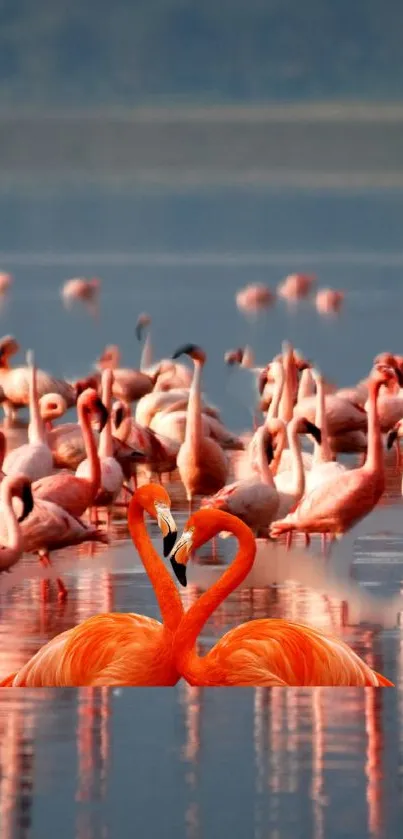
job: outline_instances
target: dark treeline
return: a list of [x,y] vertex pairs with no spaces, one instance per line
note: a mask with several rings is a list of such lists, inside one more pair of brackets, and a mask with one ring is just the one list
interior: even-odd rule
[[307,99],[399,99],[403,97],[403,3],[396,0],[216,0],[0,0],[0,104],[125,105],[177,99],[208,102]]

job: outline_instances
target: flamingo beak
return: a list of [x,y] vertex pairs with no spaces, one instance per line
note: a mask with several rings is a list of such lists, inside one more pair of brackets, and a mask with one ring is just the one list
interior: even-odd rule
[[18,519],[19,524],[26,519],[29,515],[33,509],[34,505],[34,501],[31,486],[30,484],[25,483],[22,488],[21,497],[23,504],[23,510],[21,515]]
[[105,426],[108,420],[108,415],[109,417],[108,411],[99,397],[96,401],[96,409],[99,414],[99,431],[101,432]]
[[170,555],[170,559],[173,570],[179,582],[183,587],[187,587],[186,564],[192,549],[193,530],[185,530],[173,549]]
[[310,422],[311,421],[306,420],[306,427],[307,433],[308,433],[314,438],[316,442],[320,445],[322,441],[321,429],[318,428],[315,424]]
[[135,333],[136,337],[139,342],[142,340],[144,328],[145,323],[144,325],[143,321],[139,320],[136,325],[135,329]]
[[157,522],[163,537],[163,549],[164,557],[168,557],[175,544],[177,536],[177,529],[175,521],[168,506],[158,502],[155,505],[157,516]]
[[115,427],[117,429],[119,428],[124,418],[124,410],[122,406],[120,406],[116,409],[114,417]]
[[393,429],[388,433],[387,438],[387,449],[390,450],[397,439],[398,435],[398,433],[397,429]]
[[189,343],[181,346],[173,353],[172,358],[174,360],[184,354],[192,357],[194,352],[198,352],[198,346]]

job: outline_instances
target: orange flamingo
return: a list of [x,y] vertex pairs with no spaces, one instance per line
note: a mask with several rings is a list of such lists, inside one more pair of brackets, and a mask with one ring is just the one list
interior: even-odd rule
[[190,517],[170,556],[174,571],[180,583],[186,587],[186,565],[192,553],[222,530],[232,532],[239,542],[238,552],[232,564],[209,590],[205,592],[184,616],[175,634],[173,652],[176,668],[191,685],[208,686],[331,686],[337,685],[362,686],[393,686],[391,682],[371,669],[345,643],[314,628],[278,619],[252,620],[231,630],[202,658],[197,655],[195,645],[200,632],[217,607],[240,585],[252,568],[256,552],[256,544],[252,533],[246,525],[234,516],[218,510],[200,510]]
[[101,478],[101,467],[91,426],[91,418],[94,414],[99,415],[101,428],[105,426],[108,416],[107,410],[95,390],[87,389],[78,397],[77,410],[87,455],[88,468],[85,473],[80,474],[79,468],[75,476],[66,470],[46,477],[33,484],[34,498],[53,502],[74,516],[81,517],[94,502],[100,486]]
[[206,355],[202,349],[192,344],[188,344],[180,347],[173,355],[175,359],[184,353],[194,361],[194,373],[188,401],[185,440],[179,450],[177,461],[180,477],[185,487],[187,499],[191,508],[193,497],[203,494],[209,495],[224,487],[228,471],[228,465],[227,460],[219,444],[210,438],[203,436],[201,402],[201,380],[202,370],[206,360]]
[[131,499],[128,516],[128,522],[132,540],[139,553],[154,589],[164,622],[134,613],[107,613],[94,616],[52,639],[18,672],[2,682],[0,686],[57,686],[128,686],[175,685],[180,676],[173,662],[172,649],[173,635],[183,615],[183,608],[179,594],[171,577],[151,542],[144,523],[144,510],[157,521],[163,535],[165,556],[171,549],[176,539],[176,526],[170,511],[170,498],[164,488],[156,484],[147,484],[137,490]]
[[368,433],[368,446],[366,460],[362,467],[346,471],[336,475],[318,486],[302,498],[295,510],[283,519],[273,523],[270,528],[270,533],[273,538],[290,531],[296,530],[306,533],[327,533],[339,536],[355,525],[375,507],[384,492],[385,482],[385,474],[382,441],[377,406],[377,399],[381,385],[396,381],[396,375],[392,368],[383,367],[375,370],[369,384]]

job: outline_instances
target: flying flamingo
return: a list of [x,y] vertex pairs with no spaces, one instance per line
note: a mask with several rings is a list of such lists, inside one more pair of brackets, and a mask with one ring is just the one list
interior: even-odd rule
[[[23,521],[30,513],[33,507],[33,501],[30,483],[23,475],[15,475],[8,477],[7,475],[2,481],[0,489],[0,497],[1,501],[0,514],[5,524],[7,533],[5,542],[2,542],[0,549],[0,572],[9,570],[20,558],[23,552],[23,541],[19,523]],[[23,505],[23,512],[18,520],[12,504],[12,500],[15,496],[22,499]]]
[[270,529],[270,534],[274,538],[289,531],[297,530],[306,533],[328,533],[335,536],[342,535],[371,511],[379,501],[384,491],[385,483],[385,476],[382,441],[377,406],[378,393],[382,385],[396,381],[396,374],[391,368],[383,367],[375,370],[369,384],[368,429],[368,446],[366,460],[362,467],[337,474],[305,495],[295,510],[283,519],[273,523]]
[[239,547],[234,561],[221,577],[185,614],[175,634],[173,652],[176,667],[189,684],[197,686],[357,686],[393,686],[391,682],[371,669],[343,642],[317,629],[279,619],[252,620],[228,631],[204,657],[198,656],[195,647],[199,634],[207,621],[217,608],[243,581],[252,568],[256,552],[256,542],[249,528],[237,518],[219,510],[200,510],[190,517],[170,556],[174,571],[181,585],[186,586],[186,563],[195,551],[222,530],[231,532],[238,539]]
[[319,313],[324,314],[331,314],[338,313],[342,306],[344,299],[344,293],[341,291],[328,288],[322,288],[324,289],[319,289],[316,295],[315,302],[316,307]]
[[174,354],[172,358],[176,358],[183,354],[187,355],[194,361],[194,373],[188,402],[185,439],[179,450],[177,461],[180,476],[185,488],[190,510],[194,496],[203,494],[210,495],[224,486],[228,471],[228,463],[222,449],[218,443],[203,434],[201,400],[201,378],[206,356],[202,349],[192,344],[181,346]]
[[[12,422],[15,418],[17,410],[29,404],[29,398],[31,374],[29,366],[10,368],[10,358],[20,350],[18,342],[11,336],[5,336],[0,341],[0,390],[2,394],[1,400],[6,418]],[[41,370],[36,370],[36,383],[39,397],[47,393],[60,393],[64,398],[69,409],[76,403],[76,392],[73,386],[63,380],[58,379]]]
[[[108,416],[107,408],[94,390],[88,389],[79,396],[77,404],[77,410],[87,456],[85,470],[81,469],[83,463],[79,466],[75,475],[66,470],[48,476],[34,483],[32,488],[34,495],[35,502],[39,499],[53,502],[73,516],[78,517],[82,516],[94,503],[101,484],[101,466],[91,425],[91,417],[99,416],[101,428],[105,426]],[[101,431],[101,435],[105,432]]]
[[294,301],[307,296],[310,292],[314,283],[316,282],[316,278],[314,275],[310,275],[299,273],[289,275],[277,286],[277,294],[282,297],[288,300]]
[[94,278],[87,280],[83,278],[74,278],[65,282],[61,292],[62,297],[65,304],[68,308],[74,301],[78,300],[87,303],[92,303],[97,302],[100,289],[100,279]]
[[173,636],[183,615],[183,608],[179,594],[171,577],[151,542],[144,523],[144,511],[156,519],[164,537],[164,555],[168,554],[176,540],[176,526],[170,511],[170,499],[164,488],[156,484],[149,484],[143,486],[134,493],[130,503],[128,521],[131,537],[140,556],[155,592],[163,622],[135,613],[107,613],[94,616],[52,639],[17,673],[13,674],[2,682],[1,686],[30,687],[105,686],[128,686],[175,685],[181,676],[173,664],[172,647]]
[[[123,485],[124,475],[120,465],[113,455],[113,445],[111,423],[112,391],[114,371],[106,368],[102,375],[102,398],[105,409],[105,415],[106,421],[100,435],[97,460],[100,467],[100,480],[98,484],[98,490],[95,497],[95,505],[109,507],[116,499]],[[94,462],[88,458],[80,463],[76,471],[76,477],[88,482],[93,480]],[[110,511],[108,511],[108,525],[110,518]]]
[[28,429],[28,443],[22,445],[8,453],[4,461],[4,473],[9,474],[25,474],[32,482],[50,474],[53,468],[53,459],[51,450],[49,446],[46,432],[39,408],[36,374],[33,353],[29,352],[27,356],[27,362],[30,369],[29,394],[29,403],[30,419]]

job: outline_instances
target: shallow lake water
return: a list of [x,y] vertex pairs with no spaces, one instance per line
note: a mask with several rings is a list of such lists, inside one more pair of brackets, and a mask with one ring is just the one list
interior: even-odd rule
[[[367,522],[354,549],[348,539],[328,565],[313,554],[306,558],[297,550],[291,556],[260,543],[253,575],[216,613],[204,630],[200,649],[205,649],[228,628],[251,618],[277,616],[304,621],[339,634],[374,667],[395,681],[396,690],[322,689],[195,689],[183,684],[168,690],[8,690],[0,694],[0,839],[39,839],[57,832],[59,839],[124,839],[138,830],[141,834],[214,839],[225,832],[235,837],[313,839],[393,837],[399,834],[403,812],[403,639],[399,613],[403,608],[403,508],[394,458],[388,457],[388,498]],[[95,190],[0,197],[0,267],[15,274],[15,284],[0,313],[0,332],[15,334],[24,350],[34,347],[38,364],[68,378],[86,374],[106,343],[120,343],[125,364],[137,365],[140,351],[133,330],[140,311],[150,312],[155,356],[169,356],[182,342],[198,342],[207,349],[205,389],[233,431],[251,427],[250,386],[224,367],[223,351],[247,342],[254,347],[258,364],[279,351],[282,339],[289,338],[335,382],[347,386],[368,373],[374,355],[383,350],[401,351],[403,194],[399,192],[303,192],[251,190],[158,191],[121,195]],[[0,586],[0,679],[26,661],[46,640],[96,612],[118,610],[159,615],[153,594],[121,520],[115,522],[109,548],[88,546],[65,551],[54,559],[70,587],[67,603],[58,605],[53,588],[49,604],[39,602],[40,573],[33,558],[26,558]],[[321,318],[309,300],[291,309],[280,301],[260,318],[248,320],[235,307],[235,291],[247,282],[264,281],[273,286],[294,269],[317,273],[319,285],[345,289],[345,307],[338,318]],[[95,319],[79,308],[64,311],[59,292],[65,278],[85,274],[103,278],[100,311]],[[215,579],[233,554],[233,540],[219,540],[216,554],[206,547],[191,570],[183,604],[188,605]],[[179,529],[187,519],[177,484],[169,485]],[[159,549],[162,543],[156,526],[150,526]]]

